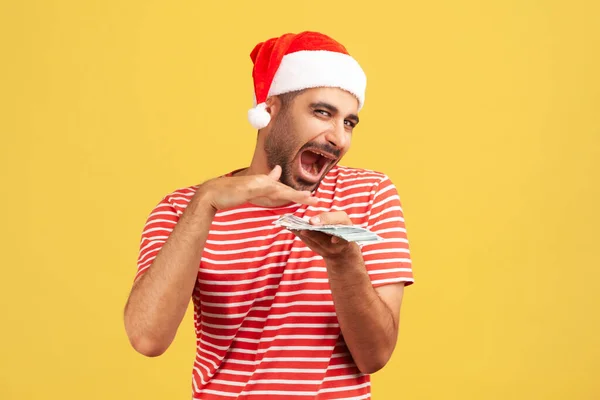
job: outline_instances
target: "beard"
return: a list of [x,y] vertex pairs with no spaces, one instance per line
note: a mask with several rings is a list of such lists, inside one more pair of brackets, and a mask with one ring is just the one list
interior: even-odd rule
[[307,149],[314,149],[321,150],[339,157],[341,151],[331,145],[319,143],[312,141],[303,144],[298,141],[298,133],[294,125],[293,118],[287,110],[282,110],[276,117],[272,123],[272,127],[268,135],[265,140],[264,149],[266,154],[268,167],[272,170],[277,164],[282,168],[280,182],[296,190],[304,191],[302,190],[313,191],[318,187],[323,178],[336,163],[333,163],[326,168],[319,181],[315,183],[306,181],[300,177],[294,176],[294,165],[299,163],[298,158],[303,151]]

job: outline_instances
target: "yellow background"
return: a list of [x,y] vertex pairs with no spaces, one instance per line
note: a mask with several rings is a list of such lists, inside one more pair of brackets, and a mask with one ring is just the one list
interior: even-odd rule
[[245,117],[252,100],[249,52],[258,41],[290,31],[320,30],[342,41],[361,62],[369,77],[366,106],[345,164],[387,172],[398,186],[405,209],[417,283],[406,292],[399,346],[387,368],[373,376],[374,399],[600,399],[600,255],[600,7],[596,1],[500,1],[304,2],[106,1],[4,1],[0,7],[0,110],[2,202],[0,301],[0,399],[188,399],[194,350],[191,313],[186,317],[176,341],[164,356],[148,360],[131,349],[122,325],[122,310],[134,275],[138,241],[146,216],[165,193],[248,164],[256,137]]

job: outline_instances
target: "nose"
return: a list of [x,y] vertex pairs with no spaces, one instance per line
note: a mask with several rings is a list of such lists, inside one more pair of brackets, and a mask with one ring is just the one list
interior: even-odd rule
[[332,128],[327,131],[325,139],[333,146],[342,150],[346,148],[348,140],[348,136],[345,128],[344,121],[339,122],[335,121],[337,122],[330,127]]

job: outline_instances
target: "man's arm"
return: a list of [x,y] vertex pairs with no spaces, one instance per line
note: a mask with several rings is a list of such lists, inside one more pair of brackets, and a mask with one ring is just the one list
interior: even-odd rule
[[169,347],[184,316],[192,295],[205,242],[216,210],[206,206],[206,196],[201,193],[194,197],[177,223],[149,269],[135,281],[125,308],[125,328],[132,346],[140,353],[150,357],[159,356]]
[[[322,256],[326,264],[335,310],[345,342],[359,370],[366,374],[371,374],[381,369],[389,360],[395,348],[398,334],[400,310],[404,291],[404,283],[400,282],[374,288],[367,271],[360,248],[356,243],[349,243],[339,238],[314,231],[296,231],[295,234],[311,249]],[[321,224],[352,224],[346,213],[338,211],[322,214],[310,222]]]
[[382,286],[376,289],[372,285],[360,251],[357,246],[352,244],[344,257],[328,261],[327,268],[330,286],[337,316],[344,339],[360,371],[366,374],[372,374],[384,367],[390,359],[395,348],[398,334],[400,310],[404,291],[404,283],[399,283]]
[[277,166],[267,175],[252,175],[237,177],[224,177],[211,180],[200,186],[149,268],[135,281],[124,310],[124,320],[126,332],[133,347],[139,352],[147,356],[158,356],[165,352],[172,342],[189,304],[193,292],[204,247],[214,216],[218,210],[234,207],[255,199],[267,204],[292,201],[312,205],[319,202],[308,192],[296,191],[278,181],[282,170]]

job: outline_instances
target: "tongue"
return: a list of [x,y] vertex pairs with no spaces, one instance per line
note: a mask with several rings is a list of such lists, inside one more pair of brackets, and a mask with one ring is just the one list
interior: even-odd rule
[[306,151],[301,154],[301,160],[303,168],[307,171],[312,173],[313,171],[313,167],[320,157],[320,156],[310,151]]

